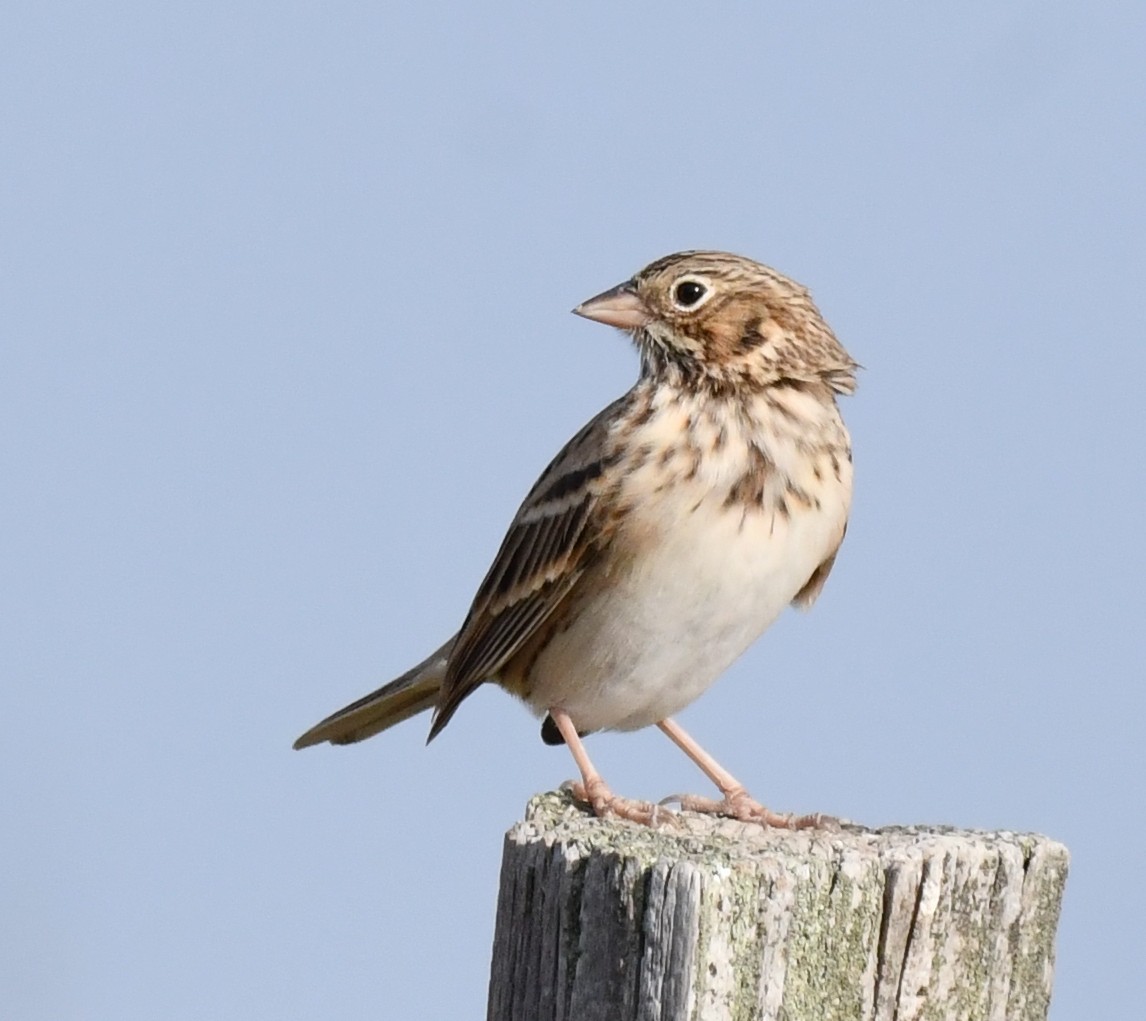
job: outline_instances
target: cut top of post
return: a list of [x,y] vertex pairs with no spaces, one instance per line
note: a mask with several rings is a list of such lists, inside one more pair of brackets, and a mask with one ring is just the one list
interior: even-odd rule
[[490,1018],[662,1019],[759,1018],[912,1018],[921,1017],[1039,1019],[1046,1017],[1053,967],[1054,938],[1069,859],[1064,846],[1039,835],[920,827],[789,831],[685,812],[658,829],[592,817],[562,792],[532,798],[525,817],[508,832],[490,994]]

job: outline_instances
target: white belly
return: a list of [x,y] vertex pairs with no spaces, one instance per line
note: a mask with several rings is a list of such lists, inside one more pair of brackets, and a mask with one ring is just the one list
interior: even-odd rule
[[777,617],[839,543],[850,492],[850,478],[823,495],[820,508],[801,507],[789,516],[760,509],[748,512],[722,506],[727,489],[713,490],[700,479],[667,495],[649,499],[617,541],[636,550],[609,573],[596,567],[584,578],[570,626],[553,637],[530,670],[534,686],[528,701],[539,714],[554,706],[566,709],[579,731],[639,729],[673,715],[695,700]]

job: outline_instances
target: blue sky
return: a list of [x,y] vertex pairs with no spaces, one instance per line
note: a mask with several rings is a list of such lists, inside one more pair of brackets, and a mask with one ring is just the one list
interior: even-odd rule
[[[566,751],[542,746],[533,719],[495,688],[479,691],[428,750],[421,718],[354,749],[289,750],[302,728],[416,662],[457,626],[520,498],[566,437],[634,380],[637,360],[622,336],[567,314],[572,306],[674,249],[714,246],[747,254],[805,282],[865,373],[843,410],[854,435],[857,487],[851,530],[823,598],[810,615],[787,614],[681,721],[773,808],[836,813],[869,823],[939,823],[1048,832],[1073,850],[1052,1017],[1127,1017],[1138,1008],[1146,893],[1126,879],[1144,842],[1143,456],[1146,14],[1140,4],[718,5],[238,3],[10,5],[0,17],[0,477],[0,773],[0,981],[7,1019],[457,1017],[482,1015],[502,836],[532,794],[574,774]],[[656,732],[591,738],[589,749],[618,791],[646,798],[703,786],[703,778]]]

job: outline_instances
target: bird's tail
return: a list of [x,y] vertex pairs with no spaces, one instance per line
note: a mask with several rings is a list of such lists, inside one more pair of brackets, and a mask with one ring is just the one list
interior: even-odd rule
[[455,635],[422,662],[385,686],[337,711],[311,728],[296,740],[293,747],[299,749],[327,741],[333,744],[351,744],[367,738],[434,706],[445,674],[447,660],[455,640]]

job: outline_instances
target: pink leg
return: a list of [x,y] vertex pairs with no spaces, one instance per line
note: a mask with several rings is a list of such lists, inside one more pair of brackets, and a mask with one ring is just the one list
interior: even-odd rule
[[721,801],[692,795],[679,795],[667,800],[678,801],[682,809],[730,816],[743,821],[756,821],[767,826],[792,829],[830,827],[838,822],[821,814],[798,816],[774,813],[753,799],[744,787],[714,759],[686,732],[674,721],[666,718],[657,725],[708,777],[723,794]]
[[572,783],[572,793],[577,800],[588,803],[598,817],[616,816],[647,825],[653,825],[672,814],[651,803],[619,797],[614,794],[594,767],[568,714],[560,709],[550,708],[549,713],[565,741],[582,776],[582,783]]

